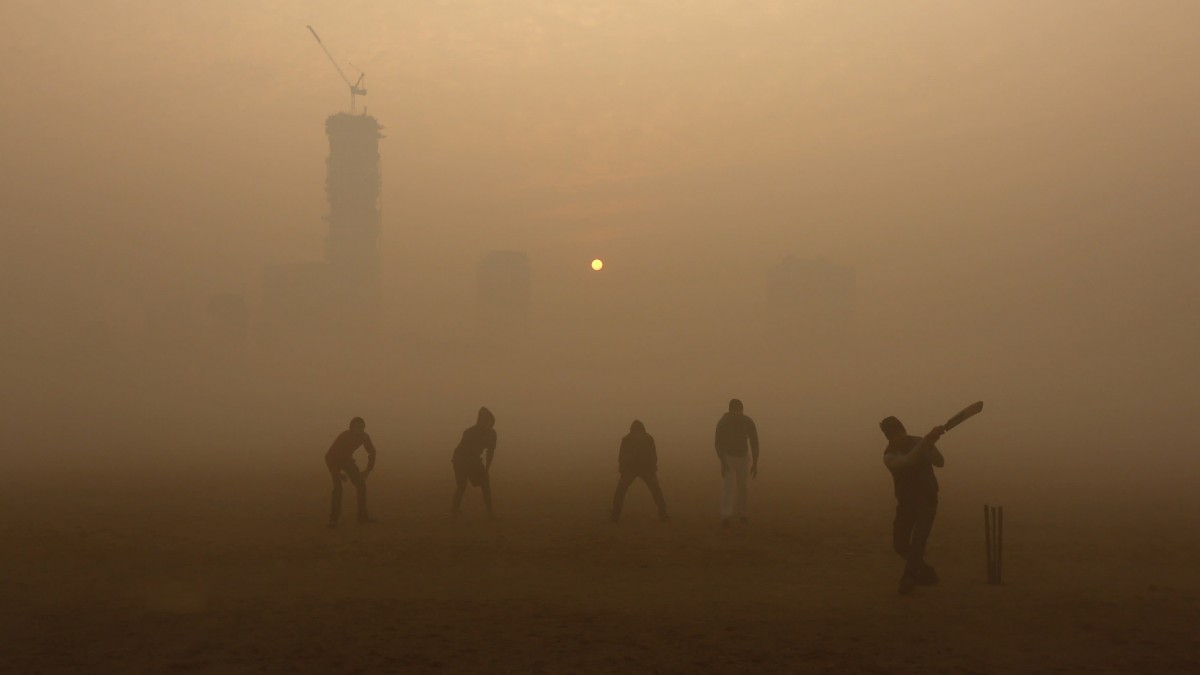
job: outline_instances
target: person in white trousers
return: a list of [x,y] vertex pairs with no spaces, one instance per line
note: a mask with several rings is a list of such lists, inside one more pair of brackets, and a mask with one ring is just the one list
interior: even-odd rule
[[729,401],[728,411],[720,419],[716,427],[715,440],[716,453],[720,461],[723,484],[721,511],[722,527],[728,527],[735,512],[742,524],[747,524],[748,478],[756,477],[759,453],[759,441],[756,426],[752,419],[745,415],[742,402],[736,398]]

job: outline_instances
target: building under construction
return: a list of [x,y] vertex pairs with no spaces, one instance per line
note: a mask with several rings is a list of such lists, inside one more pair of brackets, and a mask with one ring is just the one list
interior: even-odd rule
[[373,116],[355,113],[357,97],[367,94],[361,73],[356,81],[350,80],[310,25],[310,31],[348,88],[350,95],[350,111],[333,114],[326,119],[325,128],[329,143],[329,154],[326,163],[326,194],[330,209],[325,217],[329,227],[325,240],[325,261],[283,265],[267,269],[264,276],[264,318],[269,331],[302,328],[325,332],[373,318],[378,302],[379,241],[381,225],[381,184],[379,142],[382,128]]
[[355,309],[372,309],[376,302],[379,263],[378,249],[381,219],[381,188],[379,142],[382,137],[380,125],[373,116],[338,113],[327,118],[325,126],[329,144],[326,184],[329,212],[326,218],[329,228],[325,243],[325,255],[334,298]]
[[329,159],[325,159],[325,197],[329,199],[329,214],[324,215],[330,231],[325,236],[325,262],[293,263],[266,269],[263,281],[263,305],[265,324],[269,331],[300,328],[327,331],[372,318],[378,305],[380,202],[379,143],[383,128],[370,114],[355,114],[356,101],[367,92],[362,83],[362,73],[353,83],[312,27],[307,27],[349,89],[350,113],[333,113],[325,122],[325,136],[329,136]]
[[329,154],[327,159],[326,192],[330,211],[325,217],[329,227],[325,240],[325,262],[294,263],[267,269],[264,278],[264,316],[270,330],[304,329],[327,333],[347,324],[374,318],[378,302],[379,241],[381,224],[381,188],[379,142],[382,128],[373,116],[338,113],[327,118],[325,127],[329,142]]

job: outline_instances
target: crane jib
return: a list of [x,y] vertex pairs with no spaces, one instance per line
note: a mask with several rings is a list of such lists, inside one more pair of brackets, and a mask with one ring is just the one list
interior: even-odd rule
[[315,39],[340,77],[350,90],[351,102],[351,113],[356,109],[356,96],[363,96],[367,94],[367,90],[362,85],[365,75],[360,69],[357,81],[352,82],[340,66],[335,58],[326,46],[312,26],[308,25],[308,29]]

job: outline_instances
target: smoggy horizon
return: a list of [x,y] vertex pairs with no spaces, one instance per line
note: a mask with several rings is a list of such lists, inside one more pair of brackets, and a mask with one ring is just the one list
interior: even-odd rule
[[[931,424],[978,397],[1010,413],[996,422],[1031,438],[1016,453],[1034,457],[1052,450],[1062,467],[1093,447],[1119,467],[1122,447],[1143,444],[1155,472],[1191,455],[1184,406],[1196,393],[1196,190],[1199,98],[1191,81],[1200,53],[1190,34],[1200,12],[1192,3],[709,3],[562,5],[530,1],[422,6],[362,0],[350,3],[234,2],[152,6],[123,2],[17,2],[3,31],[5,259],[11,412],[48,423],[74,408],[112,435],[150,409],[127,401],[153,400],[151,428],[168,432],[172,418],[239,417],[228,400],[194,400],[229,368],[274,406],[301,400],[321,411],[321,435],[365,405],[410,430],[405,409],[442,419],[450,432],[481,403],[516,409],[546,439],[591,416],[619,430],[660,410],[687,441],[736,394],[802,438],[876,445],[878,417],[895,411]],[[324,259],[326,117],[349,108],[348,92],[305,27],[311,23],[341,64],[362,68],[368,95],[358,101],[383,126],[378,316],[356,334],[305,345],[260,340],[264,274],[269,268]],[[833,348],[771,336],[766,275],[789,254],[854,269],[854,334]],[[476,272],[494,249],[526,252],[533,274],[527,339],[494,344],[476,313]],[[229,367],[202,347],[168,348],[147,336],[157,315],[178,315],[193,344],[205,342],[205,303],[220,293],[242,297],[251,316],[246,360]],[[133,392],[125,403],[104,400],[114,388]]]

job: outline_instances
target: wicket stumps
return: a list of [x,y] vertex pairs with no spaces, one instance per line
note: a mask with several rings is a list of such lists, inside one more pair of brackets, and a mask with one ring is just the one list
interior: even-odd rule
[[1003,527],[1004,514],[1003,507],[992,507],[984,504],[985,543],[987,560],[987,576],[989,584],[997,585],[1002,582],[1002,561]]

